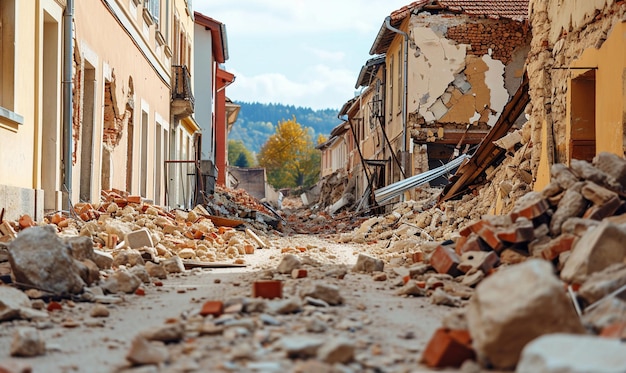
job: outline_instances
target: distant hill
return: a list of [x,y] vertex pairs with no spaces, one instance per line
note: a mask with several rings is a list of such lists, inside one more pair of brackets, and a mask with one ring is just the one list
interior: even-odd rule
[[309,128],[312,133],[312,140],[315,142],[319,133],[327,137],[332,129],[342,122],[337,118],[338,110],[332,109],[314,110],[310,108],[296,107],[292,105],[239,102],[234,102],[241,106],[238,118],[229,135],[229,140],[241,140],[249,151],[256,153],[259,152],[262,146],[275,131],[276,125],[281,121],[289,120],[295,115],[296,121],[304,127]]

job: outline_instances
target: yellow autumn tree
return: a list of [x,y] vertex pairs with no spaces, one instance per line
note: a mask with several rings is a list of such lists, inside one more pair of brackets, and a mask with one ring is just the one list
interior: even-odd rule
[[275,134],[271,135],[261,149],[258,155],[258,164],[266,169],[268,181],[271,185],[277,188],[294,187],[306,187],[314,184],[319,176],[320,163],[319,159],[320,155],[313,145],[310,133],[297,122],[295,116],[291,119],[277,123]]

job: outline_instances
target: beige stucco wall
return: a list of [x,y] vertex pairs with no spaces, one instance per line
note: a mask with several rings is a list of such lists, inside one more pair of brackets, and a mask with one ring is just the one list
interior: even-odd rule
[[[52,0],[30,1],[18,1],[15,10],[15,42],[13,72],[9,71],[14,78],[13,105],[8,109],[23,119],[21,125],[0,115],[0,206],[5,208],[5,219],[15,219],[26,212],[39,221],[43,216],[44,200],[41,181],[42,163],[42,123],[54,123],[60,121],[60,109],[57,104],[60,100],[61,62],[60,51],[51,54],[48,48],[44,56],[44,41],[61,43],[63,3]],[[57,183],[60,183],[60,172],[53,169],[51,173]],[[60,138],[60,127],[51,129],[52,137]],[[51,84],[47,85],[48,92],[44,97],[44,80]],[[60,153],[60,143],[53,145],[53,149]],[[48,105],[55,105],[44,112],[44,102]],[[11,70],[10,66],[3,65],[3,68]],[[45,29],[45,24],[54,26]],[[33,61],[25,64],[21,61]],[[47,67],[44,75],[44,63]],[[47,36],[44,40],[44,30]]]
[[530,121],[532,136],[532,163],[535,179],[534,190],[541,190],[549,181],[549,168],[552,163],[569,163],[570,146],[571,80],[588,71],[585,67],[595,68],[596,105],[595,130],[596,152],[610,151],[623,156],[624,94],[624,70],[626,66],[624,50],[624,31],[623,20],[626,13],[626,3],[609,0],[588,1],[582,0],[532,0],[530,6],[530,18],[534,33],[527,64],[531,95]]
[[[115,1],[117,15],[126,25],[121,25],[100,0],[82,0],[76,3],[75,16],[77,46],[81,54],[82,69],[87,62],[95,67],[96,84],[94,132],[92,194],[92,198],[99,198],[99,192],[103,184],[102,175],[103,162],[110,162],[103,156],[103,148],[107,148],[111,153],[110,164],[110,187],[128,191],[133,194],[143,194],[140,189],[140,180],[142,171],[141,154],[144,150],[147,154],[147,173],[145,198],[154,198],[155,184],[155,157],[156,119],[160,118],[164,127],[169,128],[169,115],[170,95],[169,82],[171,73],[164,54],[156,55],[154,25],[148,27],[148,32],[144,31],[144,20],[140,9],[128,8],[129,1]],[[124,123],[120,128],[119,143],[103,141],[104,116],[114,115],[121,120],[129,120],[123,116],[129,103],[133,106],[131,123],[135,129],[133,139],[128,139],[128,124]],[[101,109],[104,105],[104,91],[106,81],[114,85],[113,94],[114,114]],[[127,190],[126,170],[128,155],[128,141],[132,141],[132,175],[131,190]],[[142,113],[147,113],[147,145],[142,142]],[[79,153],[73,171],[75,176],[80,174],[80,155]],[[73,191],[80,189],[80,177],[73,177]],[[134,30],[133,36],[137,41],[137,46],[124,27]],[[79,138],[77,142],[78,154],[81,150]],[[80,127],[75,136],[81,137]],[[78,198],[77,193],[73,193],[74,201]],[[105,29],[107,37],[102,37]]]

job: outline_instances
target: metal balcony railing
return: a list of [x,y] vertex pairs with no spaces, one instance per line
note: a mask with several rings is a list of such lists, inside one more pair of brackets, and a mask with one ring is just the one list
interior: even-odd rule
[[194,112],[194,99],[191,87],[191,78],[189,70],[186,65],[173,65],[172,70],[173,83],[172,86],[172,113],[179,118],[188,116]]

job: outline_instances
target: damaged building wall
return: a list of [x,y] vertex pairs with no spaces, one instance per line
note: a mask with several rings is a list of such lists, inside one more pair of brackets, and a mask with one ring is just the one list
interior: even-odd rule
[[[516,90],[519,84],[525,56],[521,53],[529,43],[530,33],[522,22],[507,20],[480,19],[464,15],[432,15],[425,12],[411,17],[409,28],[410,42],[408,105],[410,124],[416,128],[411,135],[419,142],[431,142],[446,136],[445,129],[465,129],[466,124],[472,124],[474,128],[487,130],[494,124],[511,94]],[[515,76],[519,79],[505,79],[511,75]],[[437,129],[444,126],[443,133]]]
[[624,56],[623,23],[626,6],[622,1],[601,0],[595,1],[530,1],[530,19],[534,35],[527,64],[530,83],[531,106],[530,121],[532,128],[532,159],[535,181],[534,189],[541,190],[549,181],[549,167],[555,163],[568,163],[573,158],[587,158],[602,151],[609,151],[623,156],[624,92]]
[[[74,115],[80,119],[74,130],[75,143],[73,150],[76,154],[73,169],[73,200],[98,200],[102,189],[120,189],[155,200],[157,167],[156,159],[167,159],[170,103],[170,58],[161,47],[156,49],[155,42],[157,38],[155,21],[145,8],[127,2],[86,0],[77,2],[75,9],[76,39],[75,46],[79,52],[77,71],[75,75],[75,108],[81,112]],[[102,38],[102,30],[107,30],[107,38]],[[145,27],[149,32],[138,32]],[[94,17],[98,17],[98,22],[93,22]],[[89,186],[83,185],[89,179]]]

